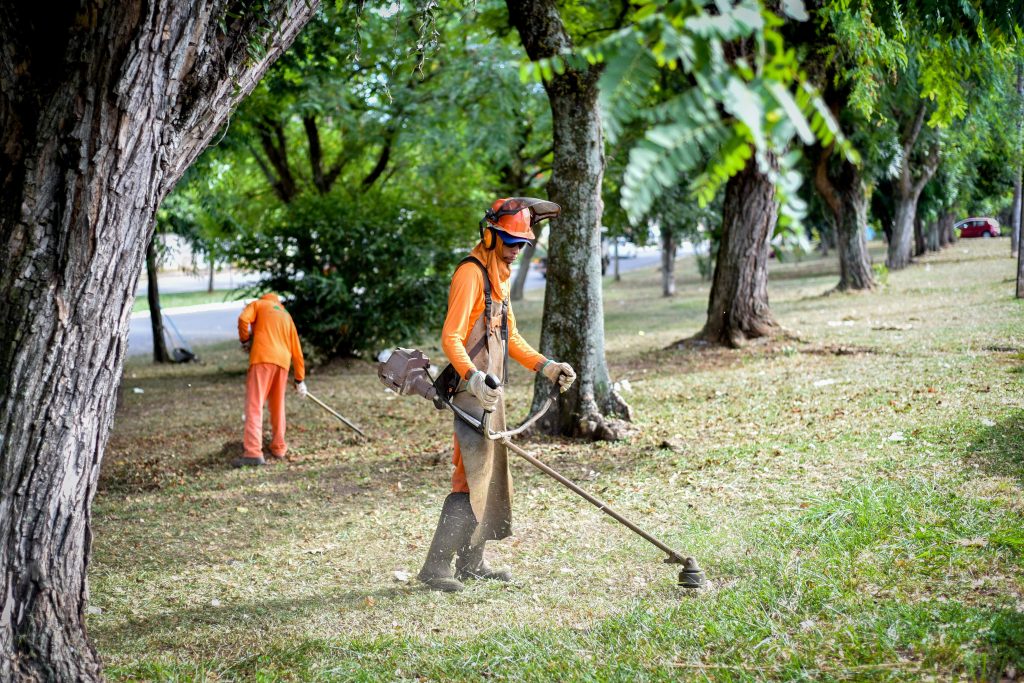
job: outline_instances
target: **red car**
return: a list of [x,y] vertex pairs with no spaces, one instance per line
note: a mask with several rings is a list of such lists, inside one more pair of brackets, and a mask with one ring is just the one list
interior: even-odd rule
[[959,230],[959,234],[960,238],[964,238],[985,237],[983,238],[998,237],[1000,234],[1000,226],[997,220],[987,217],[973,217],[959,221],[954,225],[954,229]]

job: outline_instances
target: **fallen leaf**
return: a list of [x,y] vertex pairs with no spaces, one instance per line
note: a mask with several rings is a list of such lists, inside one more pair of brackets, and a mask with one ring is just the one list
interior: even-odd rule
[[988,539],[983,537],[974,537],[976,538],[962,539],[958,539],[954,542],[958,545],[965,547],[986,547],[988,544]]

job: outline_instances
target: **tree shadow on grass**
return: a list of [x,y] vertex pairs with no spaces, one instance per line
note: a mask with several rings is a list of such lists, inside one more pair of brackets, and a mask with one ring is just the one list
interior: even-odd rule
[[[403,604],[408,598],[430,592],[426,586],[417,582],[410,582],[387,587],[348,588],[322,591],[299,598],[269,598],[261,600],[230,602],[216,606],[205,604],[165,610],[143,617],[127,616],[119,624],[102,629],[102,640],[117,642],[118,650],[133,650],[133,643],[155,638],[162,642],[172,642],[176,631],[193,634],[207,628],[219,630],[230,626],[259,630],[266,624],[273,623],[279,627],[306,621],[312,613],[323,613],[325,609],[335,613],[341,613],[365,610],[378,611],[389,616],[401,613]],[[470,592],[460,594],[470,602],[475,601]],[[480,593],[481,599],[486,599],[486,593]]]

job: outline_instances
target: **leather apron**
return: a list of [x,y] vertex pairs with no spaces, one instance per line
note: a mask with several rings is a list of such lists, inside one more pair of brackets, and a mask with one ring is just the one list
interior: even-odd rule
[[[453,420],[455,435],[458,441],[469,490],[471,506],[478,523],[471,540],[473,544],[489,540],[499,540],[511,536],[511,505],[513,488],[508,463],[507,449],[503,444],[487,439],[457,417]],[[467,352],[476,369],[496,375],[505,384],[508,346],[508,301],[491,298],[489,278],[481,263],[474,258],[468,258],[462,263],[473,263],[480,267],[483,276],[485,295],[485,312],[475,321],[465,342]],[[479,420],[483,413],[480,403],[467,389],[468,381],[462,379],[452,400],[457,406]],[[502,431],[506,428],[503,396],[489,418],[489,431]]]

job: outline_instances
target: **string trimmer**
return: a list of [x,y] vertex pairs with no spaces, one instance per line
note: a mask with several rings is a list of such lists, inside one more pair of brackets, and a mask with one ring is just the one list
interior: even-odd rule
[[[668,555],[664,563],[682,565],[677,581],[679,585],[686,588],[700,588],[706,580],[694,557],[684,556],[642,529],[612,508],[605,502],[591,494],[512,442],[511,438],[525,431],[544,415],[557,397],[559,391],[554,387],[541,408],[516,429],[500,432],[491,431],[488,425],[489,413],[485,412],[479,420],[451,402],[449,393],[428,375],[429,359],[419,350],[397,348],[389,358],[378,365],[378,376],[386,386],[401,395],[417,395],[431,400],[438,409],[448,408],[461,420],[488,439],[501,442],[506,448],[572,491]],[[500,387],[500,382],[494,375],[488,375],[486,382],[492,388]]]

